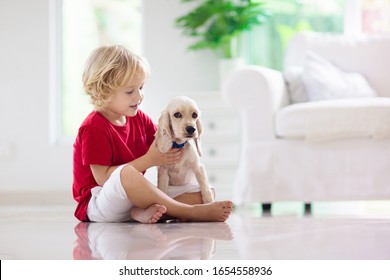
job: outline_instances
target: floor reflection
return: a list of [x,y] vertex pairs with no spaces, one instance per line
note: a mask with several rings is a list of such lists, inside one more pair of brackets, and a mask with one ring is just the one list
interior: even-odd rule
[[390,219],[367,218],[359,217],[354,218],[348,217],[329,218],[325,217],[294,217],[280,216],[260,219],[251,217],[241,217],[234,220],[233,230],[238,252],[239,259],[276,260],[390,260],[390,255]]
[[212,257],[216,250],[215,246],[216,240],[233,240],[232,231],[227,223],[172,223],[150,224],[124,223],[78,223],[74,229],[77,236],[76,245],[73,251],[73,259],[109,259],[113,260],[134,259],[140,260],[145,259],[151,260],[166,259],[208,259]]

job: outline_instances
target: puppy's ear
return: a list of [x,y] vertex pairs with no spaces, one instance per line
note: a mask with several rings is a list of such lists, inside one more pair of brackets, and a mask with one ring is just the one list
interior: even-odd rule
[[203,131],[203,126],[201,121],[200,118],[199,118],[196,123],[198,134],[198,138],[199,138]]
[[201,135],[203,131],[203,127],[202,123],[200,119],[198,119],[196,123],[197,129],[198,134],[196,140],[195,138],[195,142],[198,154],[200,155],[198,156],[202,156],[202,152],[200,139],[200,135]]
[[156,134],[157,146],[162,153],[166,153],[170,150],[172,146],[173,136],[170,119],[169,113],[165,110],[164,110],[161,115],[159,119],[158,128]]
[[200,138],[195,138],[194,140],[195,142],[198,154],[201,158],[202,155],[202,152]]

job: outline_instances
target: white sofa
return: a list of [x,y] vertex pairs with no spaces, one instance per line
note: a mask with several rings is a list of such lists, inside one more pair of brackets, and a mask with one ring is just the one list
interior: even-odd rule
[[[235,182],[233,199],[236,204],[244,204],[259,202],[264,204],[279,201],[300,201],[304,202],[354,200],[379,200],[390,199],[390,36],[378,35],[351,37],[340,35],[313,33],[302,33],[295,36],[290,42],[286,53],[283,73],[260,66],[247,66],[238,70],[232,74],[224,85],[223,92],[228,100],[240,111],[242,140],[240,160]],[[285,80],[290,69],[299,69],[300,85],[307,93],[309,85],[302,81],[313,67],[308,66],[308,55],[311,51],[342,71],[360,73],[374,92],[376,97],[349,97],[337,96],[326,99],[292,104],[293,86],[298,87],[291,81],[287,84]],[[334,84],[329,79],[337,80],[337,76],[325,77],[329,71],[325,71],[316,81],[333,89]],[[348,93],[353,95],[365,86],[352,82],[355,88]],[[340,95],[348,91],[341,87]],[[321,86],[314,85],[315,92]]]

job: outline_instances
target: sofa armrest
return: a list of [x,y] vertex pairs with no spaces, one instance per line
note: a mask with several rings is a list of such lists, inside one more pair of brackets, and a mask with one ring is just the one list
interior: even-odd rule
[[225,83],[222,91],[226,100],[240,110],[241,119],[244,138],[244,142],[248,141],[250,142],[262,139],[275,139],[274,122],[274,113],[289,103],[285,83],[281,72],[260,66],[246,66],[233,73]]

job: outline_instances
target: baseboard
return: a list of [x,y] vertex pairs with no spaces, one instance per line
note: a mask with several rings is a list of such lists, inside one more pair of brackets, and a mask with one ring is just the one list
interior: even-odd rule
[[26,192],[21,192],[0,192],[0,206],[21,205],[71,205],[75,203],[72,196],[71,192],[59,191],[48,191]]

